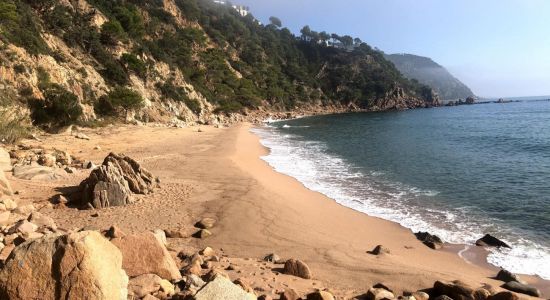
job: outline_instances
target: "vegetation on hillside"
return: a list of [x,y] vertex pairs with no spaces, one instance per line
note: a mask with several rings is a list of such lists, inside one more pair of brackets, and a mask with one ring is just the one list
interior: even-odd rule
[[[99,27],[93,24],[94,12],[85,13],[58,0],[0,0],[0,40],[25,48],[31,54],[49,54],[55,57],[39,33],[46,32],[58,36],[70,47],[79,49],[93,58],[96,68],[108,84],[111,91],[107,96],[92,100],[99,115],[119,114],[131,109],[140,109],[142,100],[138,94],[128,88],[130,75],[134,74],[146,82],[156,76],[151,66],[156,62],[164,62],[174,69],[179,69],[187,81],[215,107],[217,112],[237,112],[245,108],[253,109],[262,106],[269,106],[273,109],[284,110],[307,104],[352,104],[367,109],[378,99],[384,98],[398,88],[403,89],[408,97],[429,99],[431,92],[430,88],[404,78],[394,66],[384,58],[382,54],[357,38],[313,31],[307,25],[302,29],[300,37],[291,33],[277,17],[271,17],[269,25],[262,25],[251,15],[242,18],[231,6],[217,4],[209,0],[174,0],[186,25],[164,9],[162,0],[88,0],[88,3],[109,19]],[[35,99],[28,99],[36,124],[63,125],[74,121],[80,113],[74,104],[74,95],[54,85],[43,88],[45,102],[39,105]],[[188,90],[169,81],[155,85],[162,98],[183,102],[195,113],[201,113],[201,104],[188,98]],[[121,55],[117,51],[122,48],[126,51]]]

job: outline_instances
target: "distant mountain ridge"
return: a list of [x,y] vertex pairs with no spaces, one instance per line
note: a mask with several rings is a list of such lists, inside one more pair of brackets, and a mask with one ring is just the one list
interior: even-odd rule
[[385,58],[393,63],[400,72],[406,77],[410,79],[415,79],[421,83],[428,85],[434,89],[439,95],[440,98],[444,100],[463,99],[474,95],[470,88],[452,75],[446,69],[429,58],[410,54],[391,54],[389,55],[385,55]]

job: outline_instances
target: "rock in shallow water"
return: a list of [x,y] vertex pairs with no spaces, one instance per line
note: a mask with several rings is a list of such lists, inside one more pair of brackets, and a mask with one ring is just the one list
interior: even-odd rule
[[487,234],[475,242],[477,246],[500,247],[511,248],[508,244],[497,238],[489,234]]

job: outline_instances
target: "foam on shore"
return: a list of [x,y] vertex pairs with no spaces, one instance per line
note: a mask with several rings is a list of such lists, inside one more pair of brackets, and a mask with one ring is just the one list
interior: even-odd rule
[[508,237],[504,240],[512,245],[513,249],[491,249],[487,261],[496,266],[503,267],[515,273],[538,275],[545,279],[550,279],[550,248],[520,237],[523,234],[488,217],[482,220],[472,216],[473,207],[462,207],[458,208],[441,206],[437,207],[423,206],[422,199],[438,196],[439,192],[432,190],[424,190],[397,182],[391,182],[384,179],[383,172],[379,171],[366,172],[355,167],[344,159],[328,153],[325,145],[319,142],[302,140],[272,124],[262,128],[256,128],[252,131],[260,136],[262,145],[270,149],[270,154],[261,158],[279,172],[294,177],[309,189],[319,192],[334,200],[338,203],[369,215],[396,222],[413,231],[426,231],[439,236],[446,242],[456,244],[472,244],[488,230]]

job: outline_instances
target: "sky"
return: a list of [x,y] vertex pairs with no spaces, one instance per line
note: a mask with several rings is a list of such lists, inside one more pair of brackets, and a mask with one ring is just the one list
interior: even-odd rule
[[248,5],[253,15],[265,24],[271,15],[281,19],[283,26],[296,33],[305,25],[309,25],[312,30],[359,37],[365,42],[388,53],[409,53],[429,57],[446,68],[455,76],[471,88],[476,95],[484,97],[504,97],[550,95],[550,0],[337,0],[232,0],[234,4]]

